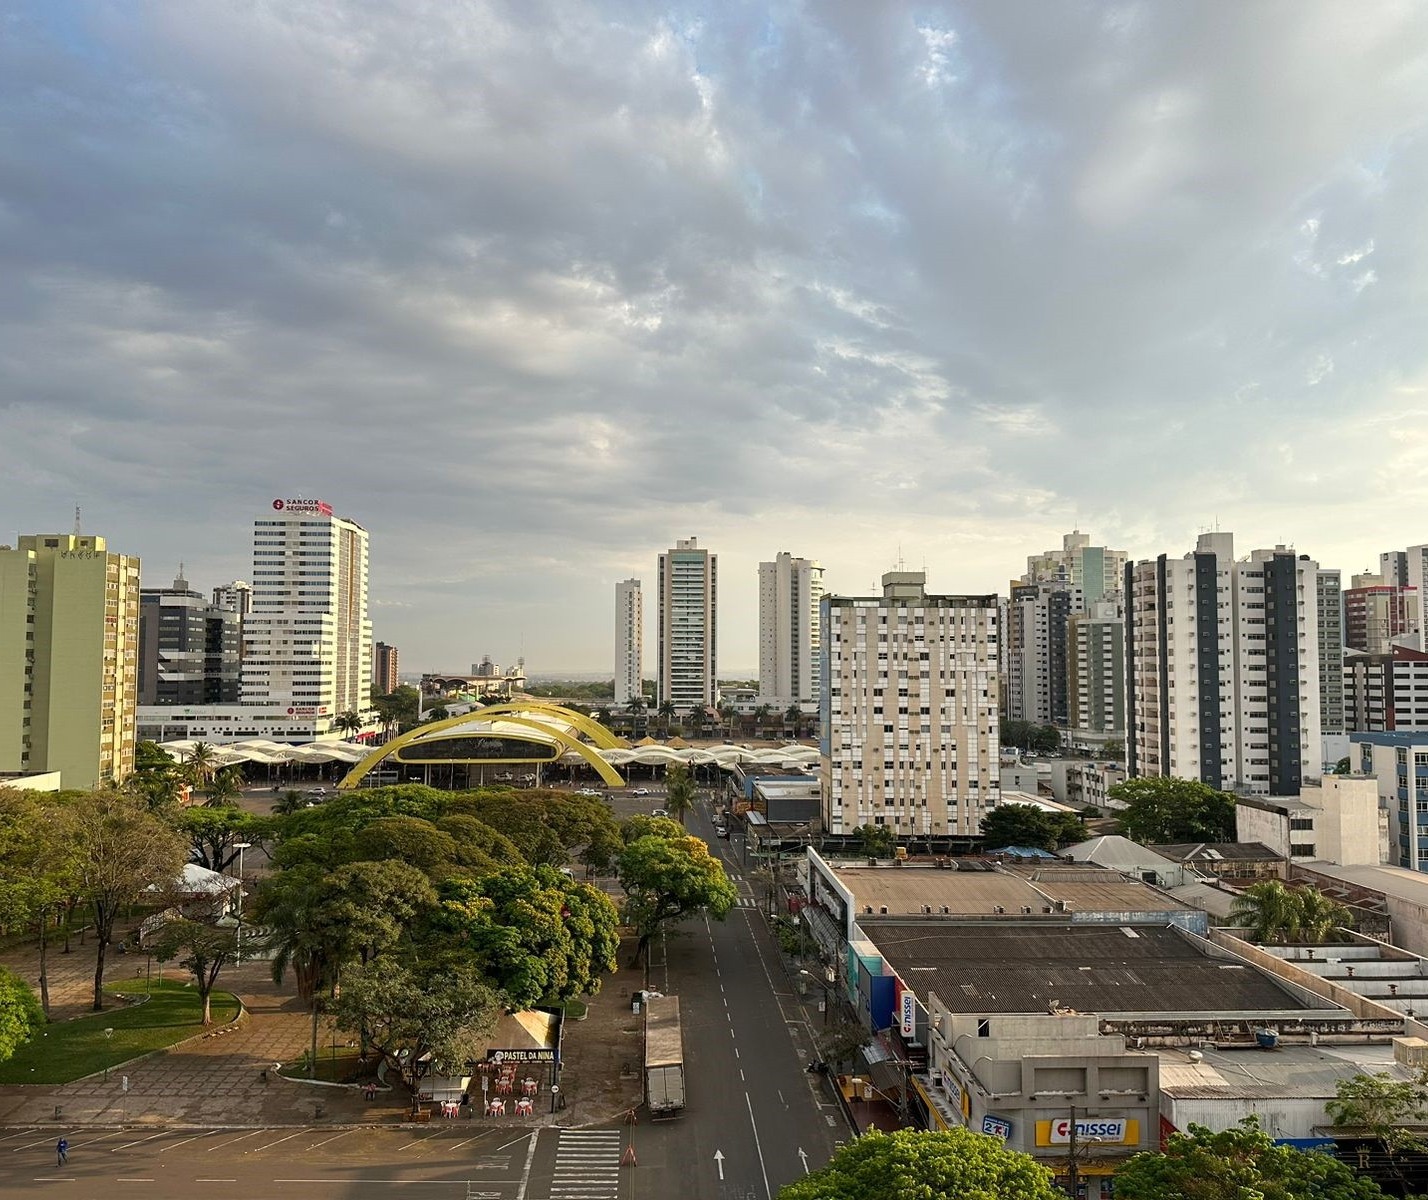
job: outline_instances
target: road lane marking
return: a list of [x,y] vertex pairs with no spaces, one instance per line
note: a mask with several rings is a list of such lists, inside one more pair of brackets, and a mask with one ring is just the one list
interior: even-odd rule
[[516,1200],[524,1200],[530,1176],[531,1169],[537,1146],[540,1130],[536,1129],[530,1136],[530,1142],[522,1175],[516,1198]]
[[232,1178],[196,1178],[195,1183],[237,1183],[236,1179]]
[[770,1187],[761,1147],[757,1123],[754,1118],[751,1101],[749,1094],[745,1091],[745,1097],[756,1147],[758,1155],[768,1200],[772,1200]]
[[117,1177],[116,1182],[126,1183],[149,1183],[156,1181],[152,1178]]
[[217,1149],[233,1145],[245,1139],[269,1131],[265,1129],[258,1129],[243,1134],[226,1142],[218,1143],[213,1147],[207,1148],[206,1152],[212,1153]]

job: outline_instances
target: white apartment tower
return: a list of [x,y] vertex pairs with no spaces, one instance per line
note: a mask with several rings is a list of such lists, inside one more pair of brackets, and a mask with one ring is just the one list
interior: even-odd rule
[[678,540],[674,548],[658,555],[658,702],[671,702],[681,712],[700,707],[713,707],[717,702],[717,555],[698,547],[696,538]]
[[1013,585],[1007,609],[1006,636],[1007,693],[1006,710],[1008,719],[1066,728],[1069,721],[1068,664],[1069,619],[1084,609],[1081,588],[1063,581]]
[[1125,624],[1116,601],[1102,600],[1091,603],[1089,612],[1072,614],[1068,621],[1067,685],[1070,730],[1073,743],[1093,745],[1124,736],[1125,724]]
[[823,569],[819,562],[780,552],[774,561],[759,563],[759,701],[781,712],[794,705],[807,709],[818,703],[820,691],[820,611],[823,594]]
[[642,657],[643,611],[640,579],[631,578],[617,582],[615,597],[615,646],[614,701],[617,706],[627,706],[633,698],[643,698],[642,683],[643,662]]
[[245,656],[242,667],[242,704],[286,713],[293,721],[322,724],[348,711],[364,712],[369,706],[373,656],[372,630],[368,615],[368,534],[359,524],[334,515],[330,505],[312,500],[274,500],[270,511],[254,522],[252,607],[244,622]]
[[882,597],[860,598],[825,596],[822,605],[822,781],[824,829],[833,834],[849,833],[866,824],[887,826],[897,835],[977,835],[983,816],[999,802],[998,599],[995,595],[961,596],[927,595],[923,572],[894,571],[884,575]]
[[1318,631],[1318,564],[1284,547],[1257,551],[1236,563],[1231,533],[1203,533],[1194,551],[1177,560],[1164,556],[1127,567],[1126,623],[1129,702],[1127,749],[1131,774],[1198,779],[1218,788],[1253,794],[1296,796],[1304,782],[1320,777],[1320,651]]
[[1345,722],[1344,662],[1345,630],[1341,574],[1339,570],[1320,568],[1317,573],[1317,600],[1321,735],[1344,734],[1347,729]]
[[1090,535],[1074,531],[1063,536],[1063,547],[1059,550],[1051,550],[1027,558],[1027,571],[1020,581],[1024,584],[1063,583],[1073,585],[1081,590],[1086,605],[1121,592],[1128,552],[1090,545]]

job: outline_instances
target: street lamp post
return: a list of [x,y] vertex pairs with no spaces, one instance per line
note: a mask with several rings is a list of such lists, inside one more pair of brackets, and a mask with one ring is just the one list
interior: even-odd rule
[[237,849],[239,858],[237,909],[236,960],[240,965],[242,960],[241,943],[243,911],[243,856],[246,849],[251,848],[252,844],[247,842],[239,842],[234,844],[234,848]]

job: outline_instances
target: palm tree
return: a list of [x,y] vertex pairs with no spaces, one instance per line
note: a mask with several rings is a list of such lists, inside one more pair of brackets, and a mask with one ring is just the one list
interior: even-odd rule
[[631,717],[632,725],[632,737],[637,739],[643,736],[641,729],[642,719],[646,710],[646,704],[642,696],[632,696],[627,703],[627,710]]
[[335,717],[334,723],[335,727],[353,736],[361,732],[365,723],[360,715],[351,709]]
[[755,736],[760,736],[764,726],[772,712],[771,706],[767,704],[761,704],[756,709],[754,715],[754,728]]
[[665,778],[667,791],[665,807],[670,816],[679,820],[683,826],[686,822],[687,815],[693,807],[696,793],[694,781],[688,768],[681,766],[672,766],[667,769]]
[[737,709],[731,704],[725,704],[718,709],[721,718],[725,721],[726,736],[731,737],[733,736],[734,723],[737,717]]
[[216,750],[211,744],[200,741],[192,746],[185,761],[185,772],[191,784],[200,789],[205,789],[219,768],[218,755]]
[[677,710],[672,700],[666,699],[658,705],[657,714],[663,721],[665,737],[668,737],[672,721],[677,717]]
[[786,725],[791,723],[793,731],[792,737],[797,739],[799,729],[803,714],[799,706],[795,703],[790,705],[784,714],[784,718]]
[[1297,898],[1299,903],[1300,937],[1305,942],[1320,943],[1332,940],[1336,931],[1351,927],[1353,922],[1352,914],[1346,906],[1312,887],[1306,887],[1298,891]]
[[207,804],[211,807],[232,807],[241,795],[242,776],[241,769],[235,766],[221,768],[216,772],[209,786]]
[[607,727],[611,725],[612,717],[611,710],[607,707],[600,707],[594,715],[596,720],[601,724]]
[[1275,941],[1288,942],[1297,940],[1301,930],[1302,903],[1298,895],[1276,879],[1254,884],[1245,889],[1233,902],[1229,916],[1232,922],[1246,929],[1251,941],[1262,943]]

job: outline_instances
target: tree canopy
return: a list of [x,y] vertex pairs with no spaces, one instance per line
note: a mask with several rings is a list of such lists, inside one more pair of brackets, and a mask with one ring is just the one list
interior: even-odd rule
[[942,1132],[903,1130],[888,1134],[872,1131],[842,1146],[826,1166],[780,1189],[779,1200],[939,1200],[943,1197],[955,1197],[959,1200],[1065,1200],[1054,1184],[1052,1172],[1034,1161],[1029,1155],[1006,1149],[997,1138],[958,1128]]
[[1251,1117],[1235,1128],[1216,1133],[1193,1124],[1187,1133],[1171,1134],[1163,1153],[1151,1151],[1134,1155],[1115,1175],[1116,1200],[1348,1200],[1376,1200],[1383,1195],[1380,1187],[1328,1153],[1276,1145]]
[[1249,885],[1232,903],[1229,918],[1248,931],[1250,939],[1257,942],[1303,942],[1318,943],[1328,940],[1334,931],[1352,925],[1352,916],[1346,907],[1312,887],[1291,888],[1276,879]]
[[1075,814],[1050,812],[1029,804],[1011,803],[996,806],[982,818],[981,827],[986,846],[990,849],[1012,846],[1025,846],[1051,851],[1085,840],[1089,835],[1085,823]]
[[45,1022],[45,1017],[40,1005],[29,986],[23,979],[0,966],[0,1061],[10,1058],[18,1047],[29,1041]]
[[1137,777],[1115,785],[1108,790],[1109,797],[1128,806],[1118,815],[1124,836],[1143,844],[1235,841],[1236,835],[1234,795],[1213,788],[1203,782],[1166,777]]
[[1002,744],[1023,748],[1031,753],[1047,754],[1059,749],[1061,742],[1060,732],[1053,726],[1012,719],[1000,723],[1000,740]]
[[469,883],[455,883],[444,890],[436,923],[439,933],[451,935],[455,945],[471,953],[473,961],[510,1008],[518,1010],[542,1003],[557,1003],[600,990],[601,976],[615,969],[618,946],[618,911],[601,890],[570,879],[549,867],[510,866]]
[[640,937],[635,955],[637,961],[644,955],[651,940],[669,923],[701,911],[722,920],[737,901],[737,893],[718,859],[711,855],[707,843],[697,837],[685,836],[667,837],[648,834],[627,844],[619,856],[618,873],[626,898],[624,917]]

